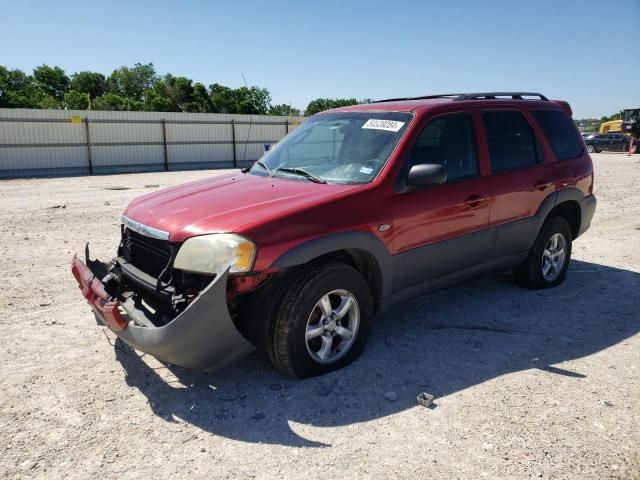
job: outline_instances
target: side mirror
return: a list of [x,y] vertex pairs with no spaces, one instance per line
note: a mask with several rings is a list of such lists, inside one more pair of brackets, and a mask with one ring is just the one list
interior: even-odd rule
[[439,164],[417,164],[412,167],[407,175],[406,182],[407,186],[412,187],[417,187],[417,188],[443,184],[447,179],[447,174],[444,166]]

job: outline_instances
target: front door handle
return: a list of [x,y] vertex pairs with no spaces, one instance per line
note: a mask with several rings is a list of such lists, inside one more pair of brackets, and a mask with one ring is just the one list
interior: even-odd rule
[[466,199],[464,203],[469,206],[471,207],[475,207],[479,205],[483,201],[487,200],[487,197],[480,195],[475,194],[471,195]]
[[542,191],[549,187],[553,184],[553,182],[547,181],[538,181],[535,186],[535,188],[541,191]]

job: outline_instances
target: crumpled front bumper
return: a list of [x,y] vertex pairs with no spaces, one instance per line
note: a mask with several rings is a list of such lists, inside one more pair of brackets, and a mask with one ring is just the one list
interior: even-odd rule
[[72,271],[84,296],[92,307],[97,317],[121,339],[132,347],[155,357],[161,361],[184,367],[209,371],[216,370],[247,355],[254,348],[237,330],[230,316],[227,306],[226,290],[228,271],[220,272],[210,284],[188,305],[186,309],[167,324],[159,327],[140,324],[134,320],[145,313],[131,300],[121,301],[109,296],[102,283],[85,263],[74,256],[72,263]]

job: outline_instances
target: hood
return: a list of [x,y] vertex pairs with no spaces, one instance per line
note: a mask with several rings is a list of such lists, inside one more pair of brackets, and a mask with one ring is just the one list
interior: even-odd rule
[[318,184],[306,181],[288,180],[238,173],[234,173],[189,183],[155,192],[135,199],[127,208],[124,213],[130,219],[148,226],[169,233],[170,241],[181,242],[191,236],[211,233],[234,232],[245,226],[255,225],[288,214],[293,213],[359,187],[359,185],[344,185]]

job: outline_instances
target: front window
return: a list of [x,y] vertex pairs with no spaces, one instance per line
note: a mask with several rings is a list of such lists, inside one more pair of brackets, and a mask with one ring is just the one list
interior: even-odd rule
[[263,176],[269,175],[294,180],[312,181],[326,183],[355,184],[367,183],[374,179],[385,164],[414,116],[409,113],[387,112],[341,112],[316,115],[309,119],[262,157],[250,170],[251,174]]

